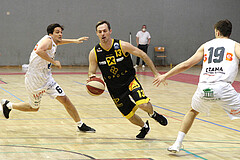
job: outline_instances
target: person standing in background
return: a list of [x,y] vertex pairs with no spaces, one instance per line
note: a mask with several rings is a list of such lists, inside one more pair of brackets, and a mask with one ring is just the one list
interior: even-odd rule
[[[136,35],[136,41],[138,48],[145,52],[147,55],[147,50],[150,43],[151,39],[150,33],[147,31],[146,30],[147,26],[146,28],[146,25],[143,25],[141,31],[138,31]],[[140,57],[137,57],[136,63],[137,64],[133,67],[136,68],[139,66],[140,61]],[[142,59],[142,69],[145,69],[145,63]]]

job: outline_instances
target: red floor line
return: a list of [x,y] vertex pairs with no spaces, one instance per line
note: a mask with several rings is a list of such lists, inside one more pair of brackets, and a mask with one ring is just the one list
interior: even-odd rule
[[165,117],[173,119],[178,121],[182,121],[182,120],[175,118],[171,116],[169,116],[165,114],[163,114]]
[[[61,75],[68,74],[66,75],[71,74],[88,74],[88,72],[52,72],[53,75]],[[25,73],[23,72],[0,72],[0,75],[25,75]],[[95,73],[98,74],[102,74],[99,72]]]
[[6,84],[6,83],[0,80],[0,84]]

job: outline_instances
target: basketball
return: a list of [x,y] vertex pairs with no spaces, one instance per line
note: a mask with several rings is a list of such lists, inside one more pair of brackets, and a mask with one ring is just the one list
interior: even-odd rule
[[90,95],[95,96],[101,95],[104,91],[105,89],[105,84],[101,78],[94,77],[92,78],[88,81],[86,85],[87,91]]

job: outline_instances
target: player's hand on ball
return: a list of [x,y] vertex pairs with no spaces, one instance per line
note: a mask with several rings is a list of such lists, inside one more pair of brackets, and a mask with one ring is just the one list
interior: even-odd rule
[[88,83],[91,79],[96,77],[95,73],[94,75],[93,73],[92,75],[88,77],[87,81]]

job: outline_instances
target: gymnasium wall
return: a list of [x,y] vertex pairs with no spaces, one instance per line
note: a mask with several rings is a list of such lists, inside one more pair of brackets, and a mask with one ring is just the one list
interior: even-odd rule
[[89,36],[90,40],[82,44],[71,44],[58,47],[56,59],[61,61],[62,65],[88,65],[88,55],[90,50],[98,43],[98,39],[95,33],[95,26],[98,21],[103,19],[108,20],[111,24],[113,31],[112,37],[128,41],[130,38],[129,33],[132,32],[132,43],[136,46],[135,36],[137,31],[141,29],[142,24],[146,24],[152,38],[148,53],[150,57],[154,61],[156,65],[161,64],[161,60],[154,60],[154,46],[165,46],[167,55],[167,64],[177,64],[191,56],[202,43],[214,38],[213,26],[219,19],[229,19],[233,25],[232,39],[240,42],[240,22],[239,20],[240,12],[239,8],[240,4],[240,0],[117,0],[23,0],[0,0],[0,66],[5,66],[20,65],[27,63],[31,52],[34,46],[39,39],[46,34],[46,27],[51,23],[59,23],[64,25],[65,29],[63,33],[63,38],[77,38],[83,36]]

